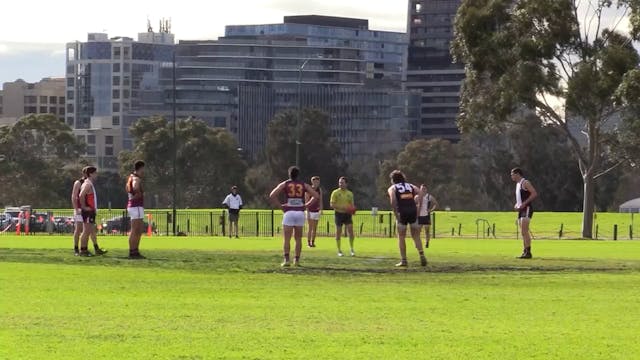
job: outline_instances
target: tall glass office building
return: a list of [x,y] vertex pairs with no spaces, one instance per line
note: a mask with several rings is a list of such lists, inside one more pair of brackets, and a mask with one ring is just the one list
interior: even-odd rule
[[442,138],[455,141],[460,137],[456,121],[459,110],[461,84],[464,79],[464,67],[460,64],[454,64],[450,52],[450,47],[454,31],[453,27],[457,10],[462,0],[409,0],[408,21],[409,43],[406,74],[406,88],[421,91],[422,96],[421,119],[418,126],[418,136],[428,138]]
[[131,124],[124,121],[128,113],[140,111],[143,106],[147,112],[149,103],[142,98],[144,92],[151,89],[160,89],[159,76],[161,64],[172,61],[174,46],[174,36],[167,32],[151,32],[139,33],[137,42],[127,37],[110,38],[105,33],[90,33],[86,42],[77,42],[67,43],[66,80],[66,121],[87,144],[87,156],[103,168],[117,169],[116,157],[119,149],[131,147],[128,131]]
[[[316,16],[286,17],[283,24],[227,26],[226,36],[214,41],[181,41],[177,46],[177,109],[180,117],[193,116],[204,119],[214,126],[224,126],[237,135],[241,146],[252,158],[262,152],[265,143],[267,123],[278,111],[297,108],[299,98],[303,106],[320,108],[330,114],[332,134],[341,145],[344,155],[350,159],[369,156],[376,152],[402,147],[415,133],[419,116],[419,94],[401,91],[403,61],[406,55],[406,34],[369,30],[367,20]],[[171,98],[172,69],[165,67],[162,72],[162,82],[166,90],[165,100]],[[372,142],[381,146],[371,147]]]

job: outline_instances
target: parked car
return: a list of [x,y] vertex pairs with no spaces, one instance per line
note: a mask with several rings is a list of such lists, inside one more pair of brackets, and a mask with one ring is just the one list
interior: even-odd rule
[[[108,234],[117,233],[125,233],[130,231],[131,225],[129,216],[119,216],[107,220],[103,225],[103,231]],[[148,227],[148,220],[143,220],[145,231]],[[152,224],[153,230],[155,233],[155,225]]]

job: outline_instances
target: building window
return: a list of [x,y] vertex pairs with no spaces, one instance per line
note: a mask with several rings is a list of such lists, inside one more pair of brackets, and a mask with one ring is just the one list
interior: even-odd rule
[[127,73],[130,72],[130,63],[124,63],[123,66],[123,72]]
[[[72,99],[74,99],[74,92],[72,90],[68,90],[70,91],[67,91],[67,98]],[[61,102],[62,105],[65,102]],[[62,97],[61,99],[63,99]]]
[[73,117],[67,117],[66,120],[67,125],[71,127],[75,126],[74,125],[74,121]]
[[112,98],[115,99],[119,99],[120,97],[120,90],[116,89],[112,91]]
[[113,145],[113,140],[114,140],[113,136],[105,136],[105,144],[108,145]]
[[128,76],[124,76],[122,80],[123,80],[122,85],[125,86],[130,86],[130,77]]
[[87,155],[91,155],[95,156],[96,154],[96,147],[95,145],[91,145],[86,147]]
[[128,90],[123,90],[122,93],[122,97],[125,99],[129,99],[130,95],[130,91]]
[[96,137],[97,136],[89,134],[91,135],[87,135],[87,143],[90,144],[95,144],[96,142]]
[[226,128],[226,118],[224,117],[214,117],[214,127]]
[[57,102],[57,97],[55,96],[50,96],[49,99],[49,104],[56,104]]
[[114,47],[113,50],[113,58],[116,59],[120,59],[121,55],[121,47]]
[[128,47],[124,47],[123,50],[123,55],[124,59],[130,59],[130,48]]
[[115,126],[119,126],[120,124],[120,117],[118,116],[112,116],[112,125]]
[[25,102],[28,104],[35,104],[37,101],[37,97],[35,96],[26,96]]
[[58,103],[60,104],[64,104],[65,102],[65,97],[59,97],[59,99],[58,97],[59,101]]
[[73,104],[67,104],[67,113],[74,113],[74,108]]
[[40,96],[40,103],[42,104],[46,104],[48,103],[48,99],[47,96]]
[[105,147],[105,156],[112,156],[114,155],[114,151],[113,147]]
[[120,63],[114,63],[113,66],[113,72],[115,73],[119,73],[120,71]]
[[56,115],[54,114],[57,114],[57,108],[55,107],[49,107],[49,109],[48,113]]
[[59,113],[60,115],[64,115],[65,114],[65,110],[64,107],[60,107],[59,109]]
[[73,87],[74,85],[74,78],[67,78],[67,86],[69,87]]
[[120,77],[118,76],[113,76],[112,83],[113,86],[119,86],[120,84]]
[[[77,142],[82,143],[86,143],[86,139],[84,135],[78,135],[76,136]],[[68,117],[67,120],[73,122],[73,118]]]
[[112,111],[115,113],[120,112],[120,104],[116,102],[112,104]]

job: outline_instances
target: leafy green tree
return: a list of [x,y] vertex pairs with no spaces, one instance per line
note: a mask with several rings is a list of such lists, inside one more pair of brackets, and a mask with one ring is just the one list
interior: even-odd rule
[[[218,207],[232,185],[236,185],[243,189],[247,166],[241,155],[236,141],[232,134],[223,129],[209,127],[202,120],[188,119],[179,121],[176,125],[177,145],[176,155],[177,183],[177,207],[203,208]],[[126,151],[120,154],[121,172],[123,177],[130,173],[136,160],[141,159],[145,161],[145,191],[150,196],[158,196],[159,206],[172,206],[173,172],[173,149],[172,124],[160,117],[152,117],[139,119],[130,129],[136,145],[134,151]]]
[[[454,57],[466,64],[466,78],[462,92],[460,123],[463,132],[473,128],[502,128],[514,119],[514,114],[524,111],[534,111],[543,122],[560,130],[569,143],[577,159],[583,183],[583,216],[582,237],[592,238],[596,185],[596,179],[606,174],[618,164],[608,167],[607,162],[614,157],[612,145],[621,134],[608,124],[622,118],[637,119],[639,98],[636,90],[640,85],[639,55],[631,42],[640,38],[640,0],[628,0],[587,2],[581,9],[579,0],[464,0],[459,9],[455,27],[456,38],[453,47]],[[630,25],[628,37],[617,28],[626,22],[616,20],[607,27],[605,13],[610,8],[619,8]],[[637,137],[631,141],[638,144]]]
[[[310,177],[315,175],[320,176],[325,190],[325,203],[328,207],[328,200],[329,190],[337,186],[338,177],[348,175],[346,163],[342,160],[342,156],[339,145],[331,138],[330,129],[330,120],[327,114],[315,109],[303,109],[300,125],[300,167],[303,178],[308,182]],[[267,140],[265,151],[265,164],[269,175],[264,178],[274,182],[268,187],[268,191],[280,180],[286,178],[288,167],[295,164],[295,148],[297,120],[297,111],[289,110],[278,113],[268,125]],[[265,189],[260,190],[260,196]]]
[[76,139],[69,127],[52,115],[29,115],[20,119],[13,125],[0,127],[0,154],[4,155],[4,159],[0,164],[0,181],[4,186],[5,191],[0,194],[0,203],[7,205],[21,205],[28,204],[37,207],[69,207],[69,197],[73,180],[78,177],[80,167],[78,160],[83,147]]

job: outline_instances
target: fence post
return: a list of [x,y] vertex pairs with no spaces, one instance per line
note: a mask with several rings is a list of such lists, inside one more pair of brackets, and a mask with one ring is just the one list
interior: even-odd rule
[[127,221],[126,214],[123,210],[121,220],[122,218],[121,225],[121,229],[122,235],[126,235],[127,231]]
[[167,215],[166,220],[166,236],[169,236],[169,225],[171,218],[171,213],[167,212],[166,215]]
[[596,231],[596,237],[595,235],[596,240],[598,239],[599,235],[598,236],[599,230],[599,226],[600,225],[596,224],[596,229],[595,233]]
[[492,234],[495,239],[496,237],[496,225],[497,224],[493,223],[492,230]]
[[559,234],[559,238],[560,240],[563,236],[563,224],[562,222],[560,227]]
[[432,226],[431,224],[432,230],[432,238],[436,238],[436,214],[434,213],[431,214],[432,218]]
[[226,219],[225,214],[226,214],[224,210],[223,211],[221,217],[221,218],[222,236],[226,236]]
[[632,240],[633,240],[633,226],[631,225],[629,225],[629,239]]
[[187,233],[190,233],[191,232],[190,225],[191,225],[190,222],[190,218],[187,218]]
[[462,225],[463,224],[459,223],[458,232],[458,236],[461,236],[461,231]]
[[275,212],[272,208],[271,213],[271,237],[274,237],[275,235],[275,220],[274,218]]
[[613,228],[614,235],[613,233],[614,240],[617,240],[618,236],[618,225],[616,224],[614,224],[614,230]]
[[389,237],[393,238],[394,235],[392,229],[392,213],[390,213],[389,216],[389,229],[390,229],[389,233]]
[[259,213],[257,210],[255,214],[256,220],[256,237],[258,237],[260,236],[259,231]]
[[210,235],[213,236],[213,212],[210,212]]

